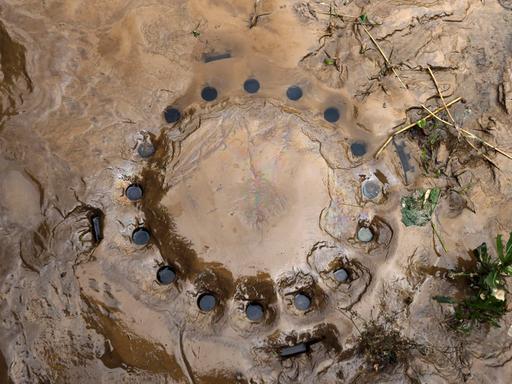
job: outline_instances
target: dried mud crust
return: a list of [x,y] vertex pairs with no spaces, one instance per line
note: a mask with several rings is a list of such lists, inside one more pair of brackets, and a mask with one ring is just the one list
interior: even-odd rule
[[26,70],[26,55],[25,48],[10,35],[2,22],[0,22],[0,116],[0,125],[3,121],[4,117],[15,114],[18,106],[23,103],[24,94],[32,92],[32,84],[30,79]]
[[[419,133],[404,135],[406,167],[389,147],[377,162],[371,156],[392,128],[403,123],[420,102],[437,108],[437,92],[424,68],[432,66],[447,98],[463,95],[466,101],[452,110],[457,122],[508,149],[512,145],[508,127],[510,92],[509,76],[510,44],[506,32],[512,20],[505,1],[339,2],[337,12],[351,16],[368,15],[372,33],[410,88],[405,93],[367,35],[350,18],[334,20],[325,5],[317,1],[215,2],[204,0],[151,5],[126,2],[21,6],[15,1],[6,0],[0,9],[2,79],[0,132],[1,283],[0,380],[18,383],[47,382],[249,383],[486,382],[505,382],[511,375],[508,314],[501,329],[481,329],[467,339],[449,332],[443,324],[448,312],[431,301],[431,296],[451,289],[431,268],[450,269],[466,251],[510,227],[510,164],[488,152],[502,171],[494,172],[472,148],[462,147],[447,157],[442,147],[428,153],[443,167],[442,176],[422,175]],[[427,184],[445,188],[435,223],[449,252],[444,253],[429,227],[404,229],[399,221],[399,197]],[[379,313],[392,314],[391,340],[420,348],[398,360],[385,342],[383,366],[369,366],[358,337]],[[150,229],[151,244],[139,248],[130,240],[135,229],[143,225]],[[165,286],[155,281],[158,268],[171,264],[178,279]],[[360,193],[364,182],[379,179],[383,187],[375,201]],[[144,186],[144,199],[128,202],[123,191],[134,182]],[[164,124],[162,113],[170,104],[180,109],[182,118],[175,124]],[[257,76],[261,86],[258,95],[245,95],[242,86],[248,76]],[[301,83],[304,95],[296,104],[285,98],[286,86]],[[265,310],[260,321],[249,321],[245,313],[248,303],[258,303]],[[198,300],[204,292],[217,297],[213,311],[199,311]],[[220,95],[209,105],[199,99],[202,87],[216,86]],[[293,298],[298,291],[311,297],[311,307],[303,312],[294,305]],[[330,125],[322,118],[325,107],[339,107],[340,121]],[[101,216],[102,239],[98,244],[90,230],[93,215]],[[366,245],[356,240],[360,227],[371,229],[375,239]],[[203,64],[203,54],[222,53],[229,49],[230,58]],[[152,142],[157,152],[144,160],[138,151],[142,142]],[[353,156],[350,143],[362,140],[367,144],[366,156]],[[284,349],[302,344],[305,352],[289,358],[281,357]],[[17,60],[5,66],[5,48]],[[341,282],[334,273],[342,268],[348,276]]]
[[512,10],[512,1],[508,0],[499,0],[499,2],[503,7],[507,9]]

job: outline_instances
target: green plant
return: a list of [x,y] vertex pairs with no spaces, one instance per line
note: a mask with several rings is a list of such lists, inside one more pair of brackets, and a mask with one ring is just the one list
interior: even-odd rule
[[455,312],[451,323],[456,329],[467,332],[479,324],[488,324],[499,328],[499,321],[506,312],[507,307],[506,298],[506,283],[505,278],[512,275],[512,231],[505,246],[501,235],[496,236],[496,248],[498,256],[495,260],[489,254],[486,242],[474,250],[473,254],[477,261],[475,271],[465,272],[454,271],[448,276],[452,278],[465,278],[471,291],[470,295],[460,300],[445,296],[436,296],[432,298],[441,304],[455,304]]
[[402,222],[407,226],[425,226],[430,220],[439,200],[441,191],[438,187],[425,190],[416,190],[411,196],[405,196],[401,198],[401,206]]
[[424,118],[422,119],[417,121],[417,123],[416,123],[418,127],[423,129],[424,128],[426,127],[427,123],[426,119]]

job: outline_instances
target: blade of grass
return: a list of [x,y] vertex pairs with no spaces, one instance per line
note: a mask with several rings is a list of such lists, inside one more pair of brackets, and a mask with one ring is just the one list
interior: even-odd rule
[[431,224],[433,231],[435,235],[438,239],[445,253],[449,253],[448,252],[443,241],[435,227],[435,226],[432,221]]
[[505,257],[507,261],[507,265],[511,263],[512,263],[512,231],[509,235],[509,239],[505,247]]
[[496,247],[499,259],[500,259],[503,264],[504,262],[504,256],[502,236],[500,233],[496,238]]

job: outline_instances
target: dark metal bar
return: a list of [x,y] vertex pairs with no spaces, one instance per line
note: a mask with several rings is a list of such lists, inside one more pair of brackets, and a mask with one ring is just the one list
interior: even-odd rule
[[231,53],[229,52],[224,52],[226,53],[214,54],[204,54],[204,62],[207,63],[220,60],[231,58]]
[[304,353],[307,351],[307,344],[303,343],[301,343],[294,345],[294,346],[281,348],[280,352],[280,356],[283,358],[291,357],[299,354]]
[[101,224],[101,217],[99,214],[95,214],[95,215],[91,217],[92,229],[93,237],[96,243],[99,243],[103,237],[102,235]]

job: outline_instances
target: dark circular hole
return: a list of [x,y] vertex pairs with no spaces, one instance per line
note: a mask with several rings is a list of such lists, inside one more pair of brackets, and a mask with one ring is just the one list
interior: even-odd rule
[[329,122],[333,123],[339,120],[340,116],[339,110],[337,108],[333,107],[328,107],[324,112],[324,119]]
[[311,306],[311,300],[309,296],[303,293],[297,293],[294,297],[294,304],[296,308],[297,309],[301,311],[305,311],[309,309]]
[[260,84],[259,84],[258,80],[254,79],[249,79],[245,81],[244,86],[244,90],[249,93],[253,94],[258,92],[260,88]]
[[373,237],[373,233],[370,228],[365,227],[361,227],[358,231],[357,236],[358,240],[366,243],[372,241]]
[[247,305],[246,310],[246,315],[249,320],[254,321],[260,321],[264,316],[264,309],[262,305],[258,303],[254,302],[252,302]]
[[287,94],[288,99],[295,101],[299,100],[303,95],[303,93],[302,89],[298,86],[290,86],[287,90],[286,94]]
[[200,295],[197,302],[198,306],[202,311],[207,312],[211,311],[215,308],[217,304],[217,300],[215,296],[213,294],[209,293],[205,293]]
[[381,191],[381,186],[375,181],[372,180],[368,180],[363,183],[362,188],[362,192],[364,196],[368,199],[374,199],[379,196],[379,195]]
[[167,107],[164,112],[164,117],[167,123],[174,123],[178,121],[181,117],[181,114],[179,110],[173,107]]
[[365,143],[363,142],[353,142],[350,147],[351,151],[352,154],[357,157],[360,157],[365,155],[367,151],[367,147]]
[[343,268],[341,268],[334,271],[334,275],[335,279],[339,282],[344,282],[348,281],[349,277],[349,274],[347,270]]
[[155,154],[155,149],[152,143],[148,142],[144,142],[140,144],[137,149],[139,155],[143,158],[148,158]]
[[150,240],[150,234],[149,230],[144,227],[140,227],[140,228],[135,229],[132,234],[132,239],[135,244],[140,245],[146,245]]
[[209,102],[214,100],[217,98],[218,94],[217,90],[215,88],[208,86],[202,89],[201,96],[204,100]]
[[129,200],[134,201],[140,200],[143,196],[143,191],[142,187],[138,184],[131,184],[126,188],[125,193],[126,196]]
[[158,269],[157,274],[157,280],[160,284],[167,285],[171,284],[172,283],[176,280],[176,273],[174,269],[170,266],[163,266]]

